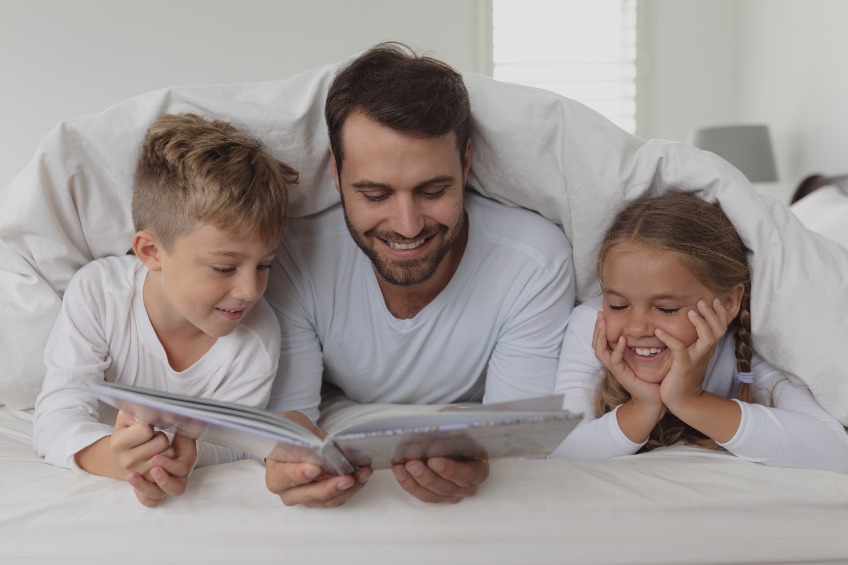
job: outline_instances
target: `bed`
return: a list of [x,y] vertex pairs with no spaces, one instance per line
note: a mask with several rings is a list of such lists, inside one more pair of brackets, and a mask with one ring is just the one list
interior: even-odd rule
[[[160,113],[193,111],[230,120],[265,140],[270,149],[301,171],[301,183],[291,201],[294,215],[308,215],[331,205],[336,198],[329,175],[326,135],[321,115],[323,95],[337,65],[328,65],[285,80],[265,83],[165,89],[137,96],[96,114],[61,122],[45,139],[29,164],[0,195],[0,404],[0,563],[227,562],[308,562],[627,563],[848,563],[848,476],[830,472],[768,468],[723,453],[678,446],[601,463],[509,459],[494,462],[490,477],[477,496],[454,506],[426,505],[404,494],[387,471],[378,471],[365,490],[340,509],[324,510],[286,507],[265,489],[262,465],[251,460],[195,470],[187,493],[151,510],[138,505],[126,484],[50,466],[32,451],[32,406],[43,375],[40,355],[69,276],[91,258],[125,253],[130,234],[129,185],[137,151],[147,125]],[[753,304],[755,338],[766,358],[806,382],[822,404],[844,422],[848,422],[848,376],[834,337],[848,335],[847,250],[831,239],[812,233],[787,206],[756,193],[742,175],[718,157],[683,144],[642,140],[625,134],[585,107],[550,93],[467,74],[474,116],[471,185],[493,199],[538,211],[562,227],[574,246],[580,300],[597,291],[591,272],[593,250],[611,210],[661,180],[720,201],[751,250],[759,297]],[[798,298],[787,305],[768,300],[764,284],[774,293]]]

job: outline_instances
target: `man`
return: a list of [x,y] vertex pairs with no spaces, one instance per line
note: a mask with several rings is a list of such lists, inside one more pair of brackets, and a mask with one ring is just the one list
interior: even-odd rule
[[[277,411],[298,411],[315,420],[323,381],[340,389],[348,398],[363,403],[446,403],[472,401],[494,402],[552,393],[562,336],[575,296],[571,249],[561,230],[535,213],[498,204],[464,189],[471,164],[470,105],[461,75],[436,59],[416,56],[398,44],[382,44],[360,56],[338,73],[330,88],[325,107],[332,157],[332,171],[342,204],[311,217],[290,222],[266,296],[279,315],[284,339],[279,372],[268,408]],[[267,460],[266,485],[286,503],[333,507],[343,503],[366,484],[372,469],[362,468],[352,475],[324,478],[316,465]],[[428,502],[456,502],[473,495],[488,475],[488,463],[434,458],[395,466],[392,471],[405,491]]]

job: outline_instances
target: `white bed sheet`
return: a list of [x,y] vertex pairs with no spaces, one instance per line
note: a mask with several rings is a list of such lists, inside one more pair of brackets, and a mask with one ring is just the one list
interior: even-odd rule
[[476,497],[454,506],[425,504],[403,493],[387,471],[376,472],[366,489],[340,509],[287,508],[265,489],[263,466],[252,460],[195,470],[187,493],[153,510],[137,504],[128,485],[119,481],[80,474],[44,463],[31,449],[31,413],[4,407],[0,409],[0,563],[211,563],[428,563],[603,563],[607,564],[848,563],[848,476],[828,472],[771,468],[747,462],[726,454],[681,446],[601,463],[533,460],[504,460],[493,463],[491,477]]

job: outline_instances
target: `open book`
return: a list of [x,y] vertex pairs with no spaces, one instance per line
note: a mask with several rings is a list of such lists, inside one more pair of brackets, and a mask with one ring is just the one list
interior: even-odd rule
[[580,421],[580,416],[562,410],[562,395],[491,405],[449,406],[417,405],[360,405],[347,400],[322,418],[321,425],[328,435],[323,439],[297,422],[268,411],[236,404],[179,395],[104,381],[88,384],[88,390],[110,405],[125,411],[157,428],[264,457],[287,461],[316,463],[330,474],[347,474],[362,466],[380,469],[410,460],[441,456],[466,460],[548,455]]

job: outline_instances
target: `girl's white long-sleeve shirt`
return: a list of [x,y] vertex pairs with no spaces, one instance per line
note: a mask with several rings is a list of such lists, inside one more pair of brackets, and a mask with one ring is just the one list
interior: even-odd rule
[[[751,362],[758,405],[735,400],[740,405],[742,416],[738,430],[730,440],[720,445],[740,458],[772,466],[817,469],[848,472],[848,434],[840,422],[821,407],[806,386],[771,365],[755,353]],[[592,339],[597,314],[603,307],[600,297],[575,308],[568,323],[558,370],[556,392],[565,394],[564,408],[584,415],[583,421],[549,457],[579,460],[604,460],[618,456],[636,453],[645,443],[633,443],[620,428],[616,413],[618,408],[598,418],[594,417],[594,397],[605,370],[594,354]],[[703,385],[704,390],[725,398],[735,399],[739,385],[735,377],[735,344],[732,332],[728,332],[719,343],[709,363]]]

